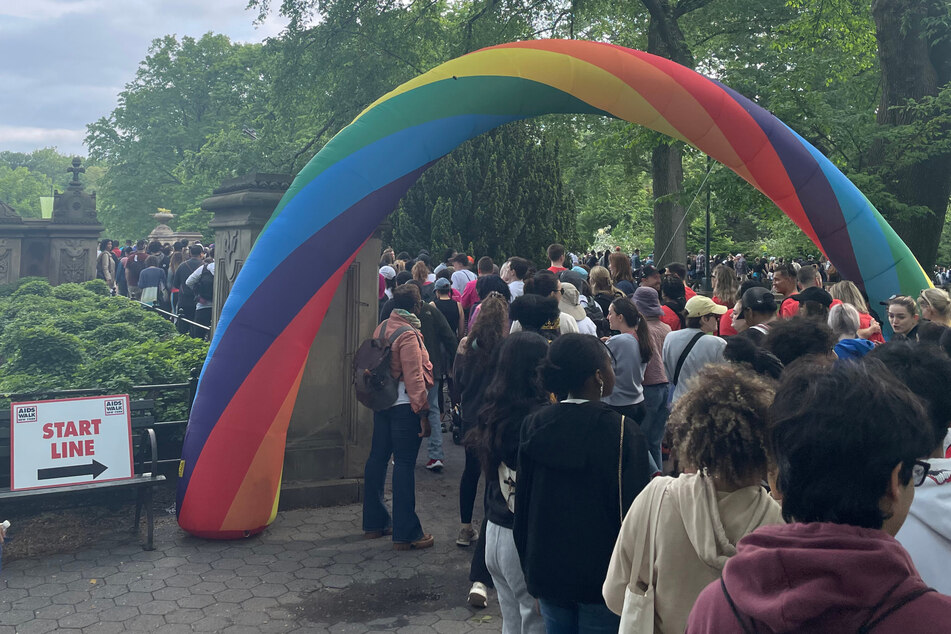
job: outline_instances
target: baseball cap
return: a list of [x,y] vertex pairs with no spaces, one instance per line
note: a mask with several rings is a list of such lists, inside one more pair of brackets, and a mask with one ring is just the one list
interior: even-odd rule
[[696,295],[686,302],[685,308],[688,318],[693,318],[700,317],[711,314],[721,315],[727,312],[727,307],[714,303],[710,298],[700,295]]
[[444,290],[450,287],[451,283],[449,279],[443,278],[438,278],[434,283],[434,288],[437,290]]
[[758,313],[765,313],[776,312],[777,308],[775,297],[770,289],[759,287],[754,287],[747,290],[742,297],[742,309],[748,308]]
[[815,301],[827,307],[831,306],[833,299],[831,295],[826,291],[817,287],[808,287],[797,294],[792,295],[791,298],[801,303],[808,301]]

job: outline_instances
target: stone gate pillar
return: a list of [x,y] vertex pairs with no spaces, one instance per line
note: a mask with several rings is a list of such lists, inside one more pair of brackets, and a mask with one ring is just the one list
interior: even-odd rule
[[[343,277],[311,348],[288,429],[281,496],[281,508],[351,503],[361,499],[363,467],[369,450],[372,431],[372,412],[356,402],[348,369],[353,355],[363,340],[370,335],[377,322],[378,306],[378,265],[381,242],[375,234],[364,246]],[[288,175],[254,173],[224,182],[201,206],[215,214],[210,226],[215,230],[215,293],[212,326],[216,323],[225,299],[252,246],[292,179]],[[313,266],[330,266],[317,258]]]

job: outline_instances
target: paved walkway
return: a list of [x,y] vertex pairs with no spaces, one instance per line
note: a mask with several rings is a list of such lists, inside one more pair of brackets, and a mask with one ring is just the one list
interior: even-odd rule
[[[282,512],[262,535],[242,541],[205,541],[184,534],[169,514],[156,519],[155,551],[145,552],[132,536],[124,540],[104,539],[90,550],[44,557],[20,559],[4,564],[0,579],[0,634],[61,631],[68,630],[105,634],[116,632],[226,632],[230,633],[309,632],[337,634],[393,630],[403,634],[454,634],[501,631],[501,620],[493,591],[487,609],[477,611],[466,606],[470,550],[454,545],[458,527],[458,484],[464,460],[462,451],[444,434],[448,468],[441,474],[431,474],[423,468],[427,455],[423,445],[417,467],[417,507],[425,530],[436,535],[435,548],[417,552],[395,552],[389,539],[363,540],[360,505]],[[476,522],[482,518],[481,503],[477,503]]]

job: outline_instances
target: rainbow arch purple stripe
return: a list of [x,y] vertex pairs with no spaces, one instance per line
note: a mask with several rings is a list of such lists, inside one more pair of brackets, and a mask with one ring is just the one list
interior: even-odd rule
[[[307,353],[344,271],[367,238],[424,170],[464,141],[508,122],[549,113],[595,113],[632,121],[691,144],[736,172],[778,205],[829,258],[844,276],[865,287],[873,304],[897,292],[912,294],[931,284],[914,257],[868,200],[820,153],[778,119],[729,88],[670,61],[635,50],[587,41],[546,40],[513,43],[484,49],[443,64],[383,96],[334,137],[297,176],[258,239],[225,304],[203,370],[183,449],[183,466],[178,493],[178,522],[188,532],[205,537],[232,538],[260,531],[273,519],[278,495],[286,431]],[[340,265],[332,272],[312,265],[314,254]]]

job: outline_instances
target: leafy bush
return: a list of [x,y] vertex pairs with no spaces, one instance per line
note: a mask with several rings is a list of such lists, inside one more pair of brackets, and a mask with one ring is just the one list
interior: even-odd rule
[[104,280],[98,279],[93,279],[82,284],[81,286],[88,291],[101,296],[111,296],[111,289]]
[[[99,388],[112,392],[125,393],[131,386],[188,382],[193,369],[201,367],[208,350],[206,342],[179,335],[173,325],[161,316],[121,297],[112,297],[104,282],[96,280],[82,284],[64,284],[53,288],[45,280],[30,278],[0,289],[0,407],[9,402],[2,394],[37,392],[64,389]],[[156,412],[162,420],[184,419],[186,406],[180,390],[156,395]]]
[[38,374],[48,374],[68,377],[75,373],[84,360],[84,348],[82,342],[76,335],[65,332],[53,326],[40,326],[20,328],[17,341],[18,350],[10,362],[14,370],[31,371]]
[[69,301],[77,301],[93,297],[93,293],[86,289],[81,284],[75,283],[65,283],[53,288],[52,295],[57,299]]
[[26,295],[47,296],[52,296],[52,288],[47,280],[37,279],[31,279],[19,284],[17,289],[12,294],[13,297],[22,297]]

